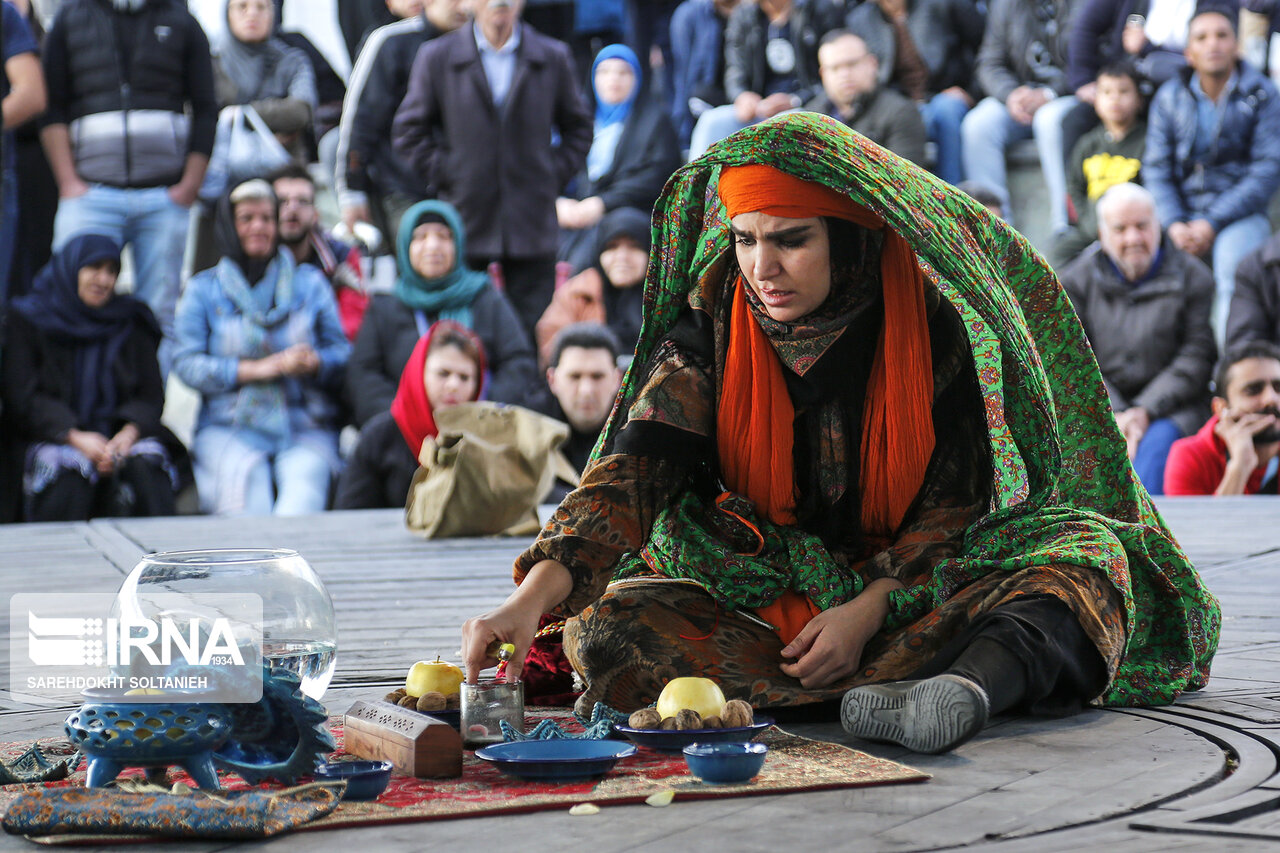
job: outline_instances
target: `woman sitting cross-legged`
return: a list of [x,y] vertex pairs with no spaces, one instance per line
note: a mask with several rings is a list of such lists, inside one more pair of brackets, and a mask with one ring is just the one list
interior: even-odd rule
[[180,467],[186,465],[186,450],[160,422],[165,393],[156,356],[162,332],[146,302],[114,292],[120,268],[120,249],[110,237],[86,233],[69,241],[37,276],[31,293],[14,301],[9,312],[3,356],[3,394],[6,436],[24,474],[22,491],[27,521],[82,520],[104,515],[156,516],[174,514]]
[[1058,281],[1025,240],[955,189],[826,117],[796,112],[735,133],[675,174],[659,200],[640,342],[610,419],[582,478],[515,566],[516,590],[498,607],[463,624],[463,647],[469,680],[497,661],[487,652],[494,640],[513,643],[521,661],[545,612],[567,615],[563,651],[585,685],[579,711],[601,701],[626,712],[645,705],[675,676],[705,676],[759,708],[836,701],[848,732],[926,752],[947,751],[976,734],[993,713],[1068,714],[1092,702],[1114,705],[1166,703],[1205,684],[1218,636],[1221,610],[1165,526],[1129,465],[1094,359]]
[[333,476],[339,471],[337,398],[350,348],[339,319],[330,284],[315,266],[295,264],[291,253],[277,243],[277,203],[270,184],[260,179],[243,183],[220,201],[214,224],[224,256],[214,268],[192,277],[177,310],[175,369],[182,380],[203,395],[193,445],[197,486],[204,509],[219,514],[300,514],[325,510]]
[[334,509],[351,509],[404,506],[411,481],[418,467],[418,459],[423,441],[438,434],[434,413],[457,404],[480,399],[485,369],[484,348],[475,333],[452,321],[443,320],[435,323],[417,343],[401,375],[398,389],[389,410],[372,418],[361,430],[359,442],[339,477]]

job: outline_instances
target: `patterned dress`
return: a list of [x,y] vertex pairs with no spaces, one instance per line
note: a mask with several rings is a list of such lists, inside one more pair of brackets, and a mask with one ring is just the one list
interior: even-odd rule
[[[588,686],[580,706],[603,700],[626,710],[649,703],[671,676],[701,674],[757,706],[796,704],[832,698],[856,684],[907,677],[992,609],[1022,595],[1051,595],[1068,605],[1107,665],[1108,682],[1096,701],[1114,705],[1165,703],[1205,684],[1220,628],[1220,610],[1133,475],[1086,338],[1055,276],[1024,239],[963,194],[824,116],[791,113],[732,136],[674,175],[656,208],[643,329],[632,368],[579,489],[567,496],[537,541],[515,563],[517,582],[539,559],[557,559],[573,574],[564,651]],[[827,302],[801,325],[773,324],[756,303],[752,309],[782,362],[796,414],[797,525],[782,527],[758,519],[746,498],[721,493],[714,417],[727,345],[727,307],[737,278],[725,215],[715,190],[721,166],[761,163],[841,191],[880,216],[909,242],[924,272],[933,357],[935,450],[917,498],[894,536],[882,539],[860,531],[857,482],[859,414],[880,318],[877,235],[857,229],[833,239],[833,290]],[[807,689],[778,670],[782,642],[753,611],[791,590],[824,609],[847,602],[879,576],[899,579],[884,628],[867,644],[857,673],[825,689]]]

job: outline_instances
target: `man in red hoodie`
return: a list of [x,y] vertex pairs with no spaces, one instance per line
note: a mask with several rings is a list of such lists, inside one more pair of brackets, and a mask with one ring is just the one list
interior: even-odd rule
[[1280,465],[1280,347],[1265,341],[1252,341],[1230,349],[1217,366],[1214,381],[1213,416],[1195,435],[1173,442],[1165,472],[1165,493],[1171,495],[1233,495],[1277,492],[1277,469]]

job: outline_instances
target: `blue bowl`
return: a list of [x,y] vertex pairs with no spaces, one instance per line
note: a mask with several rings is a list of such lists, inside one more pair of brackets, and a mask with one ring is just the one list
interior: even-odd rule
[[705,782],[713,784],[734,784],[746,782],[756,776],[764,764],[768,749],[767,744],[752,742],[720,742],[716,743],[694,743],[684,747],[683,753],[690,772]]
[[344,780],[348,783],[342,799],[357,801],[375,799],[387,788],[394,764],[389,761],[372,761],[362,760],[332,762],[318,766],[313,773],[317,779],[327,781]]

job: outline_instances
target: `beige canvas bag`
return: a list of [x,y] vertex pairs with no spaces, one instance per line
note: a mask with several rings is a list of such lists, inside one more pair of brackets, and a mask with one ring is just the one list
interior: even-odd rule
[[559,448],[570,434],[566,424],[523,408],[484,402],[459,404],[435,413],[438,436],[424,440],[419,456],[419,467],[410,484],[406,507],[406,527],[426,538],[439,538],[484,535],[532,535],[540,529],[536,508],[558,477],[576,485],[579,476]]

